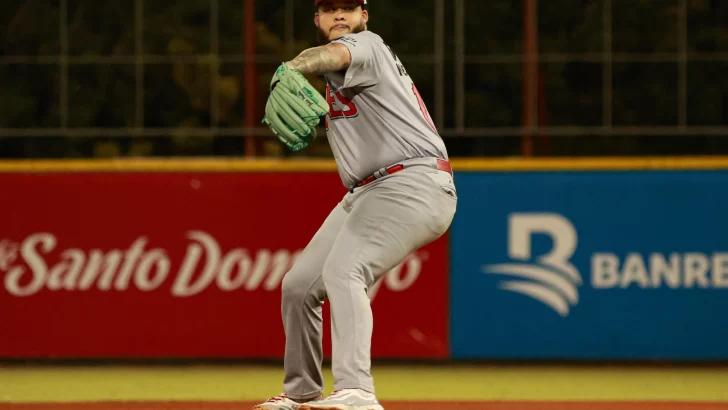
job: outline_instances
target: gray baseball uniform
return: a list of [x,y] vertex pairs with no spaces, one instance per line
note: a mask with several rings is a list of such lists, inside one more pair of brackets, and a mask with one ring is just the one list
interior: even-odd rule
[[457,200],[452,174],[437,165],[447,164],[447,152],[412,81],[401,62],[377,34],[366,31],[340,37],[335,42],[347,45],[353,61],[345,73],[327,74],[330,114],[327,118],[327,133],[343,184],[351,190],[333,210],[284,278],[282,286],[282,315],[286,335],[284,392],[294,400],[312,399],[323,392],[322,359],[322,303],[327,297],[331,303],[334,389],[357,388],[374,393],[370,356],[373,321],[368,291],[380,278],[412,252],[438,238],[446,232],[454,216]]
[[432,157],[448,159],[446,149],[412,80],[397,56],[384,42],[381,37],[369,31],[344,36],[333,42],[347,45],[353,60],[346,73],[334,73],[326,75],[329,86],[326,91],[332,113],[327,118],[327,135],[344,184],[349,187],[371,175],[380,169],[409,158]]

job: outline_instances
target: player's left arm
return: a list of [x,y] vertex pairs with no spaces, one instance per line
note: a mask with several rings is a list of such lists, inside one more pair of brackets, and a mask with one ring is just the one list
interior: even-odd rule
[[296,70],[305,75],[323,75],[328,73],[341,71],[349,67],[352,61],[349,49],[344,45],[337,43],[332,43],[326,45],[307,49],[302,52],[294,59],[285,63],[288,68]]

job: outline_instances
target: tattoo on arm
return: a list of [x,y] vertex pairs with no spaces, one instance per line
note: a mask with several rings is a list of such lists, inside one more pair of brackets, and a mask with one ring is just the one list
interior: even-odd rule
[[305,75],[309,74],[320,75],[341,70],[346,68],[350,65],[350,61],[347,50],[343,53],[333,48],[337,46],[322,46],[307,49],[300,53],[297,57],[286,64],[289,68],[297,70]]

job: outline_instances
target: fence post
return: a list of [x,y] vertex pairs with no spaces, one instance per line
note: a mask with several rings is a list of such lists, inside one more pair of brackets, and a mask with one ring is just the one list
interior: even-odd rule
[[[244,0],[244,53],[245,61],[244,65],[245,91],[245,128],[251,129],[257,126],[257,100],[258,78],[256,67],[255,54],[256,31],[255,22],[255,5],[254,0]],[[249,133],[245,138],[245,154],[248,158],[256,156],[255,147],[255,136]]]

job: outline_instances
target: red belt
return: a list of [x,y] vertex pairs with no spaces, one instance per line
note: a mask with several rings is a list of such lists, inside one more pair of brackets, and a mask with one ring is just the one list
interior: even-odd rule
[[[447,160],[437,159],[437,169],[441,171],[445,171],[452,174],[452,169],[450,164]],[[384,169],[383,172],[388,175],[390,175],[403,170],[406,167],[402,164],[396,164],[391,166]],[[379,178],[374,174],[361,181],[356,187],[362,187],[374,181]]]

